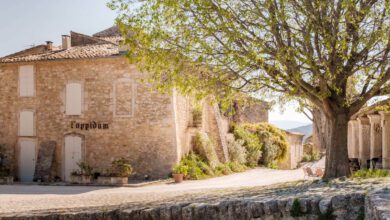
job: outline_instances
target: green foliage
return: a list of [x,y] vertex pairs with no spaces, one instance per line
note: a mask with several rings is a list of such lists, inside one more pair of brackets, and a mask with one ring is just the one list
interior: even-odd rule
[[111,165],[110,171],[110,175],[112,176],[119,177],[128,177],[133,174],[133,169],[129,161],[126,159],[122,157],[122,158],[114,160]]
[[198,102],[194,107],[193,112],[192,110],[193,122],[194,126],[199,126],[202,122],[202,107]]
[[294,217],[298,217],[303,216],[304,213],[301,210],[300,204],[298,199],[294,199],[290,212],[291,216]]
[[243,127],[236,125],[232,127],[235,138],[239,141],[244,143],[243,144],[246,149],[246,165],[250,167],[254,167],[258,165],[261,155],[262,145],[260,141],[258,136],[252,132],[249,131]]
[[353,173],[352,176],[354,178],[375,178],[390,177],[390,170],[378,169],[372,170],[374,169],[365,169],[363,170],[359,170]]
[[246,164],[247,160],[247,151],[245,147],[242,145],[244,145],[244,141],[240,139],[236,140],[229,142],[228,147],[228,149],[230,161],[236,162],[240,164]]
[[80,175],[91,176],[92,176],[93,172],[93,168],[86,162],[84,161],[80,161],[82,162],[77,163],[78,167],[79,167]]
[[215,173],[218,175],[228,175],[233,173],[233,172],[229,165],[227,164],[219,164],[215,169]]
[[214,167],[218,165],[219,162],[217,154],[215,150],[215,146],[213,142],[206,133],[197,132],[194,139],[194,144],[193,149],[195,153],[199,155],[202,159],[204,161],[208,161],[209,165],[214,168]]
[[303,145],[303,149],[304,153],[302,158],[302,162],[310,162],[319,160],[321,156],[320,155],[320,154],[311,143],[310,143]]
[[277,162],[283,159],[286,155],[288,145],[286,135],[283,131],[267,123],[259,123],[257,124],[245,124],[238,126],[234,126],[234,133],[236,138],[244,140],[244,145],[247,149],[248,152],[247,155],[248,166],[253,166],[256,162],[256,166],[259,160],[265,165],[272,168],[277,168]]
[[183,174],[185,176],[189,175],[188,174],[189,167],[187,165],[179,164],[175,166],[174,166],[172,170],[173,173],[176,174]]
[[191,152],[190,154],[184,156],[180,162],[179,166],[184,166],[188,167],[188,171],[187,175],[185,175],[187,179],[197,180],[206,178],[207,176],[211,176],[215,173],[213,171],[207,163],[201,157],[196,154]]
[[236,162],[228,162],[227,165],[229,167],[231,171],[236,172],[242,172],[248,169],[248,167],[243,164]]

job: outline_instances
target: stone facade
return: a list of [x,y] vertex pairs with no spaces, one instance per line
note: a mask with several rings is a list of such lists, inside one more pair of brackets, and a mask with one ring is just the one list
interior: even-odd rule
[[[77,168],[76,162],[84,161],[100,173],[105,173],[115,159],[124,158],[129,160],[135,171],[135,178],[143,178],[147,176],[152,179],[167,177],[170,173],[172,166],[180,161],[181,157],[192,149],[192,141],[197,131],[204,132],[215,142],[218,159],[222,162],[228,161],[227,136],[229,125],[229,119],[221,114],[219,107],[208,99],[202,100],[202,124],[198,127],[194,126],[193,117],[195,102],[193,98],[181,96],[174,89],[171,93],[163,94],[153,90],[151,84],[140,82],[148,76],[141,72],[125,58],[119,42],[121,38],[116,27],[90,36],[72,32],[70,36],[64,35],[62,39],[63,45],[55,48],[51,42],[0,58],[0,144],[6,146],[5,152],[11,163],[12,174],[22,179],[22,173],[32,178],[37,161],[40,172],[42,167],[51,167],[53,176],[48,179],[64,180],[69,177],[70,171]],[[46,155],[41,146],[49,141],[55,146],[53,164],[47,164],[47,160],[43,159],[36,161],[38,153]],[[251,117],[251,121],[261,122],[268,119],[267,109],[262,109],[258,106],[248,113]],[[73,165],[69,166],[69,158],[73,159]],[[37,174],[35,180],[44,178]],[[29,75],[24,79],[27,70]]]
[[[36,136],[30,137],[37,141],[37,146],[46,141],[56,141],[58,146],[56,150],[57,175],[62,176],[63,170],[63,158],[64,136],[68,134],[77,134],[83,138],[83,153],[82,158],[92,166],[103,171],[115,158],[124,157],[129,159],[139,175],[147,174],[155,178],[166,176],[169,172],[173,164],[179,160],[178,155],[174,109],[172,96],[159,94],[150,90],[150,85],[138,82],[144,76],[133,66],[128,64],[126,59],[111,59],[68,61],[55,61],[34,63],[36,82],[36,97],[18,97],[17,87],[18,83],[18,64],[1,65],[1,95],[0,101],[2,108],[0,112],[1,130],[0,142],[12,148],[16,161],[15,165],[17,169],[18,154],[18,112],[24,109],[32,109],[35,113],[35,122]],[[67,83],[76,80],[84,85],[84,103],[82,115],[78,116],[68,116],[64,114],[65,106],[65,87]],[[129,100],[125,97],[128,93],[120,93],[120,89],[114,94],[114,86],[120,79],[131,79],[134,95],[132,93],[133,105],[129,105]],[[72,122],[83,123],[89,123],[93,121],[107,123],[110,128],[102,130],[71,127]],[[127,109],[117,106],[129,106],[134,109]],[[122,116],[128,112],[132,112],[128,117]],[[115,104],[114,97],[118,98]],[[127,92],[126,88],[120,88]]]

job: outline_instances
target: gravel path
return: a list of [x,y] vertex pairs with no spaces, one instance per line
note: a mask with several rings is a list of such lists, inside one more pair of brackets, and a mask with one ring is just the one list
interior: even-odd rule
[[[214,198],[218,199],[226,195],[237,192],[241,194],[250,193],[249,188],[264,187],[294,181],[304,180],[304,175],[302,169],[292,170],[275,170],[263,168],[258,168],[244,172],[210,179],[194,181],[186,181],[180,184],[167,183],[147,186],[137,188],[121,187],[103,187],[81,186],[53,186],[31,185],[0,185],[0,215],[4,214],[17,213],[53,211],[80,209],[98,207],[102,208],[119,207],[126,207],[140,205],[200,199],[205,199],[209,200]],[[322,166],[323,161],[321,161],[312,166]]]

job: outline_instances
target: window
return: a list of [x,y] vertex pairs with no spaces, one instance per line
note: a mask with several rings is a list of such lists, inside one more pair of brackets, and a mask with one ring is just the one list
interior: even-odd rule
[[66,115],[81,115],[82,109],[82,84],[80,83],[68,83],[66,86]]
[[32,111],[21,111],[19,115],[19,136],[34,136],[35,134],[35,129],[34,116],[34,112]]
[[133,115],[134,101],[134,94],[135,92],[134,83],[132,79],[120,79],[116,81],[114,88],[114,104],[115,108],[114,111],[114,115],[118,117],[129,117]]
[[22,97],[33,97],[35,94],[34,72],[34,67],[31,65],[27,65],[29,66],[20,66],[19,69],[19,95]]

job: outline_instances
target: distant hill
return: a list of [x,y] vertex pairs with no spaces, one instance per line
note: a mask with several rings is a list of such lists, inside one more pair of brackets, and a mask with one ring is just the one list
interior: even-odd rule
[[281,121],[270,121],[269,123],[281,129],[286,130],[292,129],[300,127],[307,126],[309,123],[300,122],[296,121],[292,121],[285,120]]
[[307,125],[303,126],[302,126],[290,129],[287,129],[287,131],[298,133],[304,134],[305,136],[304,135],[304,139],[305,141],[307,137],[308,138],[311,134],[312,136],[312,132],[313,128],[312,124]]

